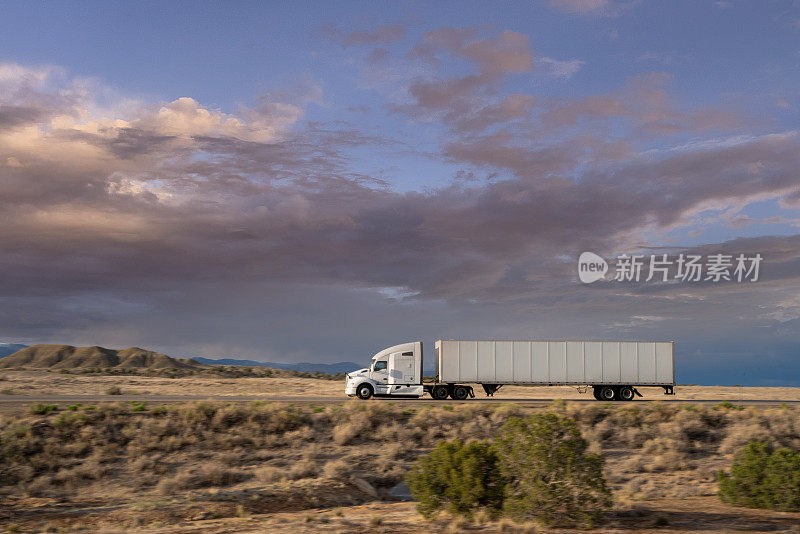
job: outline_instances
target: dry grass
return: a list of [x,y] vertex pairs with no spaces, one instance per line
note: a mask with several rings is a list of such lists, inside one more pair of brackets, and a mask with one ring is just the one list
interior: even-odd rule
[[[190,370],[129,371],[121,370],[99,373],[88,370],[49,372],[37,370],[0,369],[0,381],[6,394],[24,395],[50,394],[59,395],[103,394],[108,387],[117,386],[127,393],[135,391],[141,394],[175,395],[230,396],[282,397],[325,396],[339,399],[343,398],[344,378],[328,375],[312,378],[308,374],[252,367],[210,366],[210,369]],[[768,400],[791,401],[800,400],[800,388],[780,387],[758,387],[688,386],[679,385],[672,399],[683,400],[706,399],[735,402],[739,400]],[[526,399],[592,399],[589,392],[580,393],[573,387],[561,386],[539,387],[517,386],[504,386],[494,397],[511,401]],[[661,388],[640,388],[647,399],[663,399]]]
[[[607,457],[607,476],[620,501],[617,510],[632,509],[637,503],[669,498],[696,499],[715,495],[715,470],[728,467],[733,452],[755,437],[779,445],[800,448],[800,411],[796,408],[745,408],[663,404],[581,405],[559,402],[548,408],[521,408],[515,405],[436,405],[409,409],[400,404],[353,401],[318,409],[258,402],[247,405],[203,402],[176,406],[149,406],[139,412],[129,403],[0,416],[0,499],[9,503],[17,524],[32,502],[55,502],[65,498],[77,508],[86,502],[132,506],[169,499],[170,505],[156,505],[147,514],[166,524],[189,519],[205,512],[194,504],[197,499],[213,499],[214,514],[239,518],[270,511],[346,506],[375,500],[352,484],[353,477],[363,478],[383,496],[407,472],[412,462],[441,439],[491,439],[510,416],[549,408],[574,417],[592,446]],[[492,526],[510,532],[535,532],[535,525]],[[12,519],[0,514],[0,525]]]
[[287,373],[238,376],[234,374],[215,373],[169,374],[158,373],[144,374],[67,374],[27,370],[0,369],[0,375],[3,379],[3,389],[12,394],[21,396],[46,394],[61,395],[105,395],[109,388],[118,386],[125,394],[160,395],[243,396],[263,397],[266,401],[272,396],[287,396],[324,395],[342,398],[345,379],[338,380],[303,378]]
[[206,464],[194,469],[190,468],[184,472],[180,472],[175,475],[162,479],[157,486],[157,490],[161,493],[167,495],[172,495],[181,490],[193,489],[207,487],[216,487],[229,486],[251,477],[253,475],[236,470],[232,470],[217,461],[210,464]]

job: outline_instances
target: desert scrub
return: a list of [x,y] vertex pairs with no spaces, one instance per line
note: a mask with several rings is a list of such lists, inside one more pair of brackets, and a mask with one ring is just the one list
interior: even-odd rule
[[439,443],[430,453],[419,460],[404,479],[418,502],[417,509],[426,519],[433,519],[443,509],[455,515],[460,515],[470,518],[479,509],[485,510],[490,516],[498,515],[503,505],[503,480],[500,474],[497,455],[489,443],[472,441],[466,445],[458,441]]
[[129,402],[132,411],[146,411],[147,407],[146,406],[147,403],[144,401],[131,401]]
[[537,520],[553,526],[580,527],[592,527],[611,506],[611,494],[603,475],[603,456],[587,453],[587,442],[583,438],[574,420],[554,413],[538,413],[523,419],[512,417],[501,430],[495,445],[502,474],[507,481],[503,511],[517,521]]
[[739,418],[749,419],[753,414],[732,410],[726,410],[689,404],[679,405],[666,405],[656,402],[642,406],[631,406],[613,407],[609,405],[598,405],[573,407],[567,411],[578,423],[587,439],[607,448],[621,447],[634,449],[648,447],[648,443],[667,436],[671,443],[670,450],[681,454],[684,462],[695,456],[707,456],[716,454],[720,443],[724,440],[733,421]]
[[405,478],[418,504],[418,511],[430,520],[441,510],[470,518],[479,509],[494,517],[502,512],[519,522],[535,520],[555,526],[576,527],[592,527],[611,506],[611,495],[603,475],[603,457],[587,452],[587,443],[582,437],[574,420],[553,412],[533,414],[524,419],[512,415],[501,429],[494,444],[474,441],[464,444],[460,441],[442,441],[429,454],[419,459]]
[[399,410],[390,406],[384,406],[378,403],[370,403],[358,404],[350,403],[345,406],[334,406],[329,413],[329,417],[334,426],[332,433],[333,441],[339,445],[348,445],[372,441],[371,431],[381,425],[392,421],[394,416]]
[[722,410],[743,410],[744,408],[743,406],[739,406],[735,405],[729,401],[724,401],[714,406],[715,409]]
[[192,489],[204,487],[215,487],[232,485],[247,479],[251,476],[238,470],[232,470],[218,463],[212,463],[180,473],[172,477],[166,478],[161,481],[158,486],[158,490],[163,494],[172,494],[179,490]]
[[740,506],[771,509],[783,511],[800,511],[800,452],[787,448],[772,449],[768,444],[754,440],[736,455],[730,473],[723,471],[718,472],[719,497],[724,502]]
[[32,406],[29,410],[30,414],[43,415],[47,414],[50,412],[56,411],[59,407],[56,405],[45,405],[38,402]]
[[267,465],[262,467],[257,468],[253,471],[255,476],[260,482],[268,484],[281,481],[287,478],[285,469]]
[[85,423],[87,419],[85,414],[72,412],[63,412],[58,415],[54,421],[55,425],[63,429],[66,429],[79,426]]
[[[135,412],[136,407],[127,403],[104,404],[94,410],[65,410],[53,418],[47,406],[35,409],[36,414],[0,419],[0,485],[12,485],[23,482],[20,472],[31,470],[38,477],[25,488],[33,487],[41,496],[59,485],[59,480],[52,476],[65,467],[78,467],[92,457],[104,465],[113,466],[99,471],[98,479],[85,476],[69,477],[70,484],[76,487],[82,483],[106,478],[110,472],[120,482],[129,484],[133,487],[153,486],[165,477],[171,480],[165,486],[172,489],[183,489],[211,484],[229,484],[232,479],[204,472],[186,472],[182,465],[209,464],[208,459],[240,451],[260,451],[285,444],[292,433],[305,429],[303,435],[314,437],[310,427],[312,414],[299,408],[270,405],[251,406],[199,403]],[[163,457],[163,469],[151,476],[139,477],[140,467],[137,463],[142,457]],[[316,468],[307,462],[299,464],[290,474],[294,478],[310,476]]]
[[322,471],[324,477],[333,480],[338,480],[346,478],[351,473],[352,467],[349,462],[348,462],[343,459],[337,459],[326,462]]
[[719,451],[724,454],[732,454],[738,452],[751,441],[761,441],[773,448],[787,447],[796,450],[800,450],[800,415],[797,408],[782,407],[759,410],[749,407],[741,411],[729,411],[726,415],[727,425],[725,434],[719,445]]
[[[135,412],[127,401],[68,409],[56,413],[0,415],[0,500],[7,495],[32,493],[44,496],[63,496],[67,486],[79,489],[75,494],[100,497],[113,488],[128,487],[138,496],[157,493],[159,481],[171,479],[174,492],[188,492],[196,479],[181,480],[202,465],[219,464],[248,478],[239,483],[251,487],[272,485],[271,492],[287,491],[294,486],[346,484],[351,475],[366,476],[380,490],[388,489],[402,479],[417,459],[431,451],[439,441],[493,441],[509,419],[543,411],[507,403],[502,405],[470,403],[455,405],[449,412],[434,404],[411,409],[403,403],[348,402],[325,405],[321,412],[313,407],[260,402],[250,404],[209,402],[162,405],[150,402],[145,411]],[[557,411],[572,416],[593,448],[611,450],[608,476],[616,485],[664,478],[636,472],[666,470],[667,475],[680,466],[688,467],[682,477],[707,477],[705,492],[716,492],[714,479],[695,470],[705,455],[718,467],[725,462],[724,453],[737,451],[747,443],[734,447],[749,435],[757,435],[774,448],[800,448],[800,410],[793,408],[748,408],[741,410],[704,407],[692,411],[675,404],[648,403],[642,406],[602,404],[580,405],[568,403]],[[638,491],[637,497],[651,493],[656,497],[666,496],[669,488],[662,484]],[[635,442],[649,452],[627,466]],[[210,477],[211,485],[227,479]],[[96,479],[85,476],[96,471]]]

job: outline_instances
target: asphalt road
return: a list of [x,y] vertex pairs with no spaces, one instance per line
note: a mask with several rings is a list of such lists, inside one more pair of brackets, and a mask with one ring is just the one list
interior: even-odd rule
[[[459,401],[449,399],[445,401],[435,401],[428,397],[420,399],[405,399],[377,398],[366,401],[349,398],[343,395],[339,397],[261,396],[205,396],[183,395],[0,395],[0,409],[12,410],[21,406],[28,406],[35,403],[66,405],[80,403],[85,405],[108,402],[144,401],[151,404],[166,404],[199,401],[234,402],[242,402],[263,401],[302,405],[311,405],[339,404],[344,402],[391,402],[401,405],[411,405],[436,404],[513,403],[529,406],[543,406],[552,403],[554,399],[528,398],[504,398],[500,395],[493,397],[481,397]],[[665,403],[716,404],[724,401],[720,399],[679,399],[660,395],[652,397],[640,398],[630,402],[641,403],[660,401]],[[800,404],[798,400],[730,400],[734,405],[755,406],[777,406],[783,404],[791,405]],[[598,403],[588,394],[585,399],[563,399],[569,402],[582,403]]]

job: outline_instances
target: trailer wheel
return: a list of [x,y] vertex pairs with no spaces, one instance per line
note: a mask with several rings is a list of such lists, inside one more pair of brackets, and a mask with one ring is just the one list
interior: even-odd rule
[[372,397],[373,393],[373,389],[371,385],[367,383],[359,385],[356,392],[358,397],[363,400],[366,400]]
[[436,400],[445,400],[448,396],[449,393],[447,387],[443,385],[437,385],[432,388],[431,393],[431,397]]
[[629,401],[633,400],[634,396],[634,392],[632,386],[622,386],[618,391],[618,395],[619,399],[625,401]]
[[616,400],[617,394],[614,388],[607,386],[601,388],[599,396],[600,396],[601,400],[606,401],[611,401]]
[[451,395],[454,400],[466,400],[469,395],[469,391],[467,387],[463,386],[455,386],[452,391]]
[[601,388],[597,386],[594,386],[593,389],[593,396],[596,400],[601,401],[602,399],[600,395]]

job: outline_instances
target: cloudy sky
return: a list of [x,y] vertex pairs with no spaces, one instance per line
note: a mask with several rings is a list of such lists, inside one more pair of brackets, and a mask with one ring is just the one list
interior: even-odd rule
[[[4,3],[0,26],[0,338],[7,342],[146,347],[177,356],[237,357],[268,361],[364,361],[382,347],[421,338],[428,346],[438,338],[675,340],[679,383],[800,385],[800,5],[792,1],[618,2],[611,0],[553,0],[502,4],[481,2],[321,3]],[[644,281],[652,255],[763,256],[757,280],[684,281],[673,274]],[[581,284],[576,261],[582,251],[594,251],[612,264],[604,281]],[[642,254],[645,274],[640,281],[614,281],[615,257]]]

